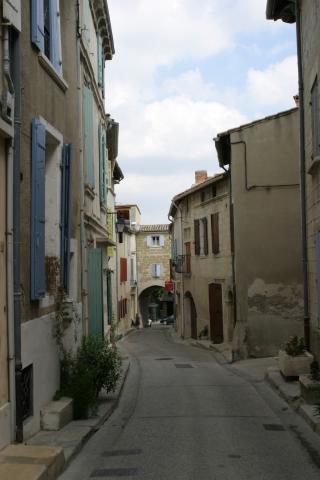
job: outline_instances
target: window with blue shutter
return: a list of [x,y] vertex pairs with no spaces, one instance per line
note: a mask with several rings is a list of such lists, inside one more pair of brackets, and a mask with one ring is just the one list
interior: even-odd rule
[[62,73],[61,38],[60,25],[60,0],[31,0],[31,41],[37,48],[47,56],[59,74]]
[[46,288],[45,281],[45,173],[46,141],[45,126],[37,119],[33,119],[32,124],[32,144],[31,167],[31,236],[30,240],[31,244],[31,260],[30,264],[31,280],[31,287],[30,292],[31,296],[31,300],[37,300],[44,297]]
[[61,284],[64,290],[68,293],[69,289],[70,254],[71,221],[71,180],[72,176],[71,163],[71,144],[65,144],[62,151],[61,174],[61,240],[60,244],[61,246],[61,267],[60,271],[61,275]]
[[83,109],[84,141],[84,152],[86,167],[86,183],[90,188],[94,189],[95,184],[94,177],[94,163],[93,150],[94,152],[93,143],[93,95],[91,89],[84,85],[83,96]]
[[105,137],[103,125],[99,124],[98,134],[99,140],[99,188],[100,202],[104,204],[106,203],[106,182],[105,161],[106,161],[105,156]]

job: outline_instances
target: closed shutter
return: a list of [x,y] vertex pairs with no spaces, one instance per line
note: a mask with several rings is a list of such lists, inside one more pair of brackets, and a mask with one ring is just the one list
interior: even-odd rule
[[62,286],[66,292],[69,292],[69,282],[70,260],[70,247],[71,225],[71,180],[72,176],[71,163],[71,144],[64,144],[62,154],[61,177],[61,282]]
[[158,264],[156,266],[156,275],[159,279],[161,275],[161,266],[162,265]]
[[162,235],[160,235],[159,243],[161,247],[163,247],[165,242],[164,236]]
[[120,258],[120,282],[126,282],[127,280],[127,259],[125,258]]
[[60,75],[62,72],[61,41],[60,13],[60,0],[50,0],[50,25],[51,29],[50,44],[50,59],[53,65]]
[[151,247],[153,244],[152,240],[152,236],[147,236],[147,247]]
[[195,251],[195,255],[200,255],[200,225],[199,220],[194,220],[194,233]]
[[31,178],[31,263],[30,267],[31,277],[31,300],[36,300],[42,298],[45,294],[46,287],[45,284],[45,160],[46,148],[45,143],[46,139],[45,128],[38,119],[33,119],[32,124],[32,139]]
[[40,51],[44,51],[44,9],[43,0],[32,0],[31,3],[31,41]]
[[93,95],[91,90],[86,86],[84,86],[83,95],[84,95],[83,102],[83,109],[84,141],[84,149],[86,164],[86,182],[89,187],[93,189],[95,185],[94,178],[94,169],[93,146]]
[[214,213],[216,214],[211,215],[211,224],[212,244],[212,251],[214,254],[218,254],[220,250],[219,237],[219,213]]
[[208,255],[208,231],[207,222],[207,218],[203,218],[202,221],[203,225],[204,243],[204,255]]

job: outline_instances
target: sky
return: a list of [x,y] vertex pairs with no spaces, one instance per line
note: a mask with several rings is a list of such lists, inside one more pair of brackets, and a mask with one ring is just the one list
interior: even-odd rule
[[207,170],[209,176],[220,172],[213,140],[218,133],[295,106],[293,96],[298,93],[295,26],[266,20],[265,16],[266,0],[108,0],[116,54],[106,65],[106,110],[120,125],[118,162],[126,178],[116,187],[116,204],[138,204],[142,215],[142,224],[168,223],[168,214],[172,197],[193,185],[195,170]]

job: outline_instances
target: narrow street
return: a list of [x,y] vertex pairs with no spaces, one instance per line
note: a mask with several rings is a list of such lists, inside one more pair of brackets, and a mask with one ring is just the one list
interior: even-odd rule
[[292,480],[299,479],[318,480],[320,476],[319,463],[319,439],[293,411],[262,381],[251,381],[248,376],[237,373],[232,366],[218,364],[211,352],[176,342],[172,339],[170,327],[159,327],[134,332],[121,341],[121,350],[129,356],[131,365],[118,408],[105,424],[90,440],[60,478],[60,480],[113,479],[120,478],[158,480],[236,480]]

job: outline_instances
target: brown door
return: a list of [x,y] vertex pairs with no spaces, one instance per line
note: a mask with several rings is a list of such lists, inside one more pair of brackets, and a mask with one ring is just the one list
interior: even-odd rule
[[222,299],[222,288],[220,284],[214,284],[209,284],[209,302],[210,324],[210,336],[211,340],[215,343],[223,343],[223,322]]

